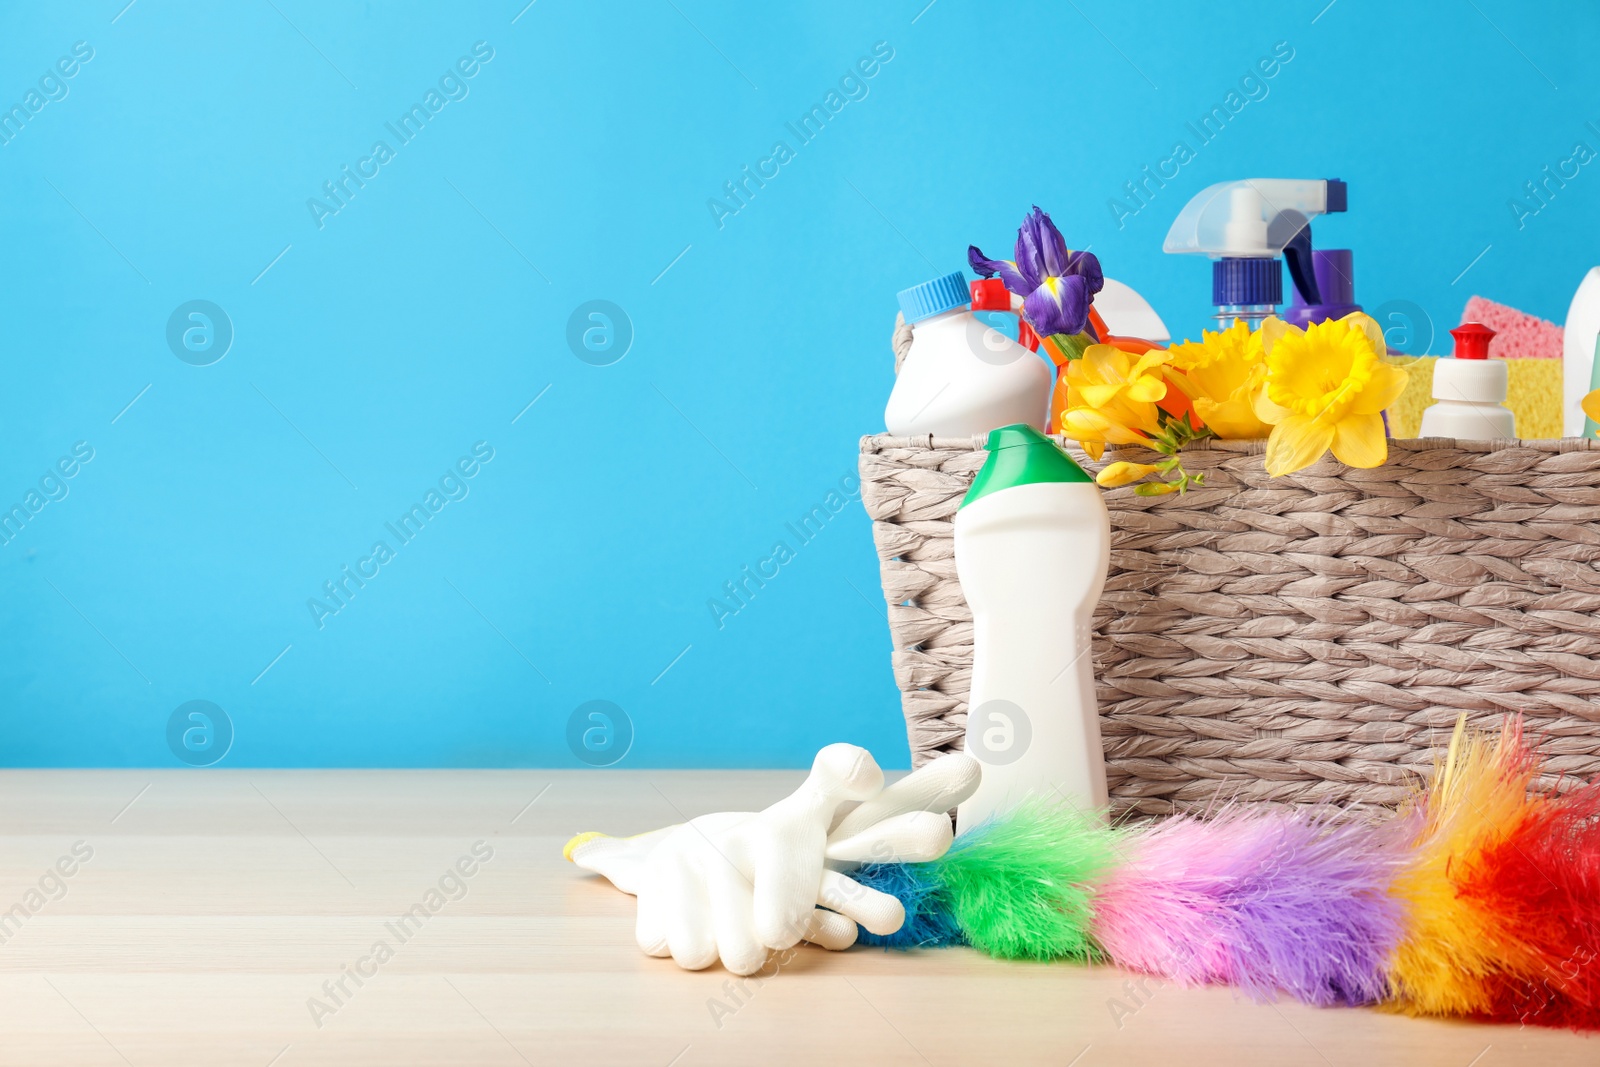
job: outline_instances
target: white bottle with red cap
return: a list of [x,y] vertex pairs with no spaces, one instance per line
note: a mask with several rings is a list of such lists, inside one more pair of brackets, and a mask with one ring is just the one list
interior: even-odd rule
[[[901,365],[885,413],[886,428],[892,435],[958,437],[982,434],[1000,426],[1021,423],[1044,428],[1052,383],[1050,367],[1037,354],[974,317],[972,292],[962,272],[955,272],[898,293],[904,320],[912,328],[911,345]],[[1012,303],[1001,282],[993,280],[973,286],[992,298],[982,301],[984,310],[1010,310]]]
[[1456,342],[1454,357],[1435,360],[1432,393],[1436,402],[1424,411],[1418,436],[1476,440],[1516,438],[1514,414],[1503,403],[1507,395],[1508,374],[1505,361],[1488,357],[1488,343],[1496,332],[1480,323],[1468,322],[1450,331]]

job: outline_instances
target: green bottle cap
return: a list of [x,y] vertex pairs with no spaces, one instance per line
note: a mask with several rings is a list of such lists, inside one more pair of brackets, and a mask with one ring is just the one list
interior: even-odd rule
[[986,443],[988,456],[961,505],[966,506],[991,493],[1023,484],[1089,482],[1094,481],[1077,463],[1050,439],[1028,424],[1015,424],[991,430]]

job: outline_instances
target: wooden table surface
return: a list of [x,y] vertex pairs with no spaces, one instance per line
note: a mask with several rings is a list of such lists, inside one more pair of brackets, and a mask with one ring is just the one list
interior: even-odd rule
[[961,948],[902,954],[862,948],[839,954],[806,948],[768,980],[736,984],[721,968],[690,974],[634,948],[632,900],[561,860],[561,843],[579,829],[632,834],[707,811],[759,808],[795,786],[800,772],[570,771],[208,771],[0,771],[0,1064],[298,1067],[309,1065],[614,1063],[682,1067],[710,1063],[1025,1064],[1405,1064],[1474,1067],[1600,1063],[1600,1040],[1564,1033],[1245,1001],[1226,988],[1183,990],[1104,966],[1005,964]]

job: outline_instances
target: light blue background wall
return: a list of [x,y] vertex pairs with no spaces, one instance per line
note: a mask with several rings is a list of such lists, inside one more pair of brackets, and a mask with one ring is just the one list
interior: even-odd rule
[[[1160,254],[1165,227],[1189,196],[1210,182],[1247,176],[1344,177],[1351,213],[1317,228],[1319,243],[1356,248],[1360,300],[1413,303],[1446,328],[1474,291],[1559,321],[1581,273],[1600,259],[1600,163],[1586,166],[1520,227],[1508,201],[1581,142],[1600,149],[1600,14],[1592,3],[1139,3],[723,3],[706,0],[437,4],[99,1],[7,6],[0,16],[0,105],[10,109],[80,40],[94,55],[0,150],[0,504],[12,506],[79,440],[95,454],[0,552],[0,762],[21,765],[178,765],[165,735],[174,708],[201,699],[225,709],[236,734],[222,765],[579,765],[565,740],[569,715],[586,700],[614,701],[635,727],[625,766],[799,766],[823,742],[854,739],[900,767],[907,758],[868,523],[855,500],[803,547],[786,529],[855,469],[858,436],[881,428],[895,290],[960,266],[969,240],[995,254],[1034,201],[1150,299],[1179,334],[1199,329],[1210,289],[1206,265]],[[236,334],[224,359],[203,368],[177,359],[164,336],[175,307],[198,298],[223,307]],[[565,340],[573,309],[594,298],[625,308],[635,339],[612,366],[581,362]],[[495,454],[413,542],[401,547],[385,529],[480,440]],[[494,55],[409,145],[385,130],[481,40]],[[786,130],[879,42],[894,55],[810,145]],[[1209,145],[1185,127],[1223,99],[1279,41],[1294,55]],[[319,630],[306,601],[381,538],[396,557]],[[782,538],[796,557],[720,629],[707,602]],[[383,138],[396,154],[339,213],[317,224],[306,202]],[[1119,228],[1107,201],[1184,138],[1195,159]],[[720,228],[706,202],[784,139],[795,158]]]

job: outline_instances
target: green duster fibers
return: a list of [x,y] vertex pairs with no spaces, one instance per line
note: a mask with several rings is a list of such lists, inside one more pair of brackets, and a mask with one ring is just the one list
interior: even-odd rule
[[944,857],[930,864],[958,926],[969,943],[991,955],[1002,958],[1047,960],[1063,957],[1086,958],[1094,952],[1089,932],[1092,916],[1093,883],[1114,863],[1116,834],[1097,819],[1065,806],[1030,800],[1002,818],[988,821],[961,835]]

